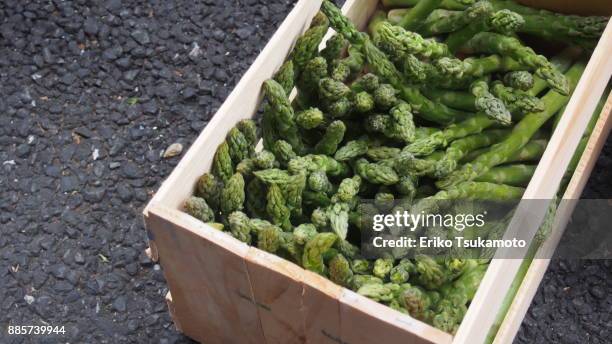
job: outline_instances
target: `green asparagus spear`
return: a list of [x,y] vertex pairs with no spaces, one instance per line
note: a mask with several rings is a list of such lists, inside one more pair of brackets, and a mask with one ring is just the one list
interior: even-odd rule
[[526,187],[534,174],[536,167],[535,165],[529,165],[517,164],[515,165],[502,166],[493,168],[486,173],[476,179],[476,181],[503,184],[521,187]]
[[[451,11],[443,9],[437,9],[432,12],[418,29],[419,33],[427,37],[457,31],[479,19],[490,14],[492,11],[492,6],[486,1],[480,1],[469,7],[464,11]],[[392,15],[390,11],[388,15],[390,23],[397,24],[391,19]]]
[[[548,141],[544,139],[534,139],[529,142],[522,148],[516,153],[511,156],[505,163],[533,162],[538,161],[543,154],[546,148]],[[469,153],[461,159],[460,163],[467,163],[472,161],[489,151],[490,147],[479,149]]]
[[296,114],[296,118],[295,119],[297,124],[301,127],[305,129],[313,129],[321,125],[325,121],[324,115],[319,109],[315,108],[309,108],[311,109],[304,110]]
[[343,141],[344,135],[346,131],[346,127],[342,121],[333,121],[327,128],[325,134],[321,140],[317,144],[314,149],[316,153],[329,155],[333,155],[337,151],[338,145]]
[[351,90],[356,93],[363,92],[373,93],[377,89],[379,88],[380,84],[379,78],[375,74],[367,73],[360,77],[351,84]]
[[304,268],[320,274],[325,274],[325,267],[323,259],[323,255],[327,250],[331,248],[337,239],[336,233],[318,233],[306,243],[303,256],[303,262]]
[[[438,7],[450,10],[466,10],[467,6],[472,4],[477,0],[443,0]],[[400,8],[412,7],[418,4],[421,0],[382,0],[382,3],[385,8],[391,8],[402,7]]]
[[498,81],[493,83],[492,87],[492,91],[495,96],[502,100],[512,114],[516,114],[519,119],[522,115],[526,113],[544,111],[544,104],[541,99],[530,95],[526,92],[504,86],[501,82]]
[[487,1],[479,1],[471,7],[487,7],[479,12],[480,16],[476,17],[472,23],[457,31],[450,34],[445,42],[451,52],[455,52],[458,50],[473,37],[480,32],[487,31],[494,31],[506,34],[514,32],[524,24],[524,20],[522,16],[516,13],[506,9],[494,12],[492,6]]
[[510,131],[508,130],[488,130],[481,133],[472,135],[453,141],[447,149],[444,154],[435,164],[435,170],[434,175],[437,179],[445,176],[456,169],[458,163],[464,156],[470,152],[480,148],[489,146],[500,141],[508,135]]
[[291,230],[292,226],[290,220],[290,211],[288,207],[280,187],[276,184],[269,185],[267,196],[267,207],[266,207],[269,217],[275,225],[280,226],[283,230],[287,231]]
[[214,211],[218,211],[219,209],[221,191],[223,188],[223,183],[216,178],[213,174],[205,173],[199,179],[196,188],[196,195],[205,199],[207,203]]
[[244,190],[245,184],[243,176],[239,173],[236,173],[229,179],[222,191],[220,197],[220,206],[222,213],[226,216],[235,211],[242,210],[244,205],[245,197],[245,192]]
[[326,60],[329,65],[334,61],[340,58],[343,51],[347,44],[347,42],[344,37],[340,34],[335,34],[325,42],[325,49],[321,50],[320,55]]
[[184,207],[186,212],[192,216],[204,222],[210,222],[215,220],[215,216],[214,212],[203,198],[192,196],[184,203]]
[[[337,32],[342,33],[352,44],[362,44],[365,57],[371,70],[379,76],[387,81],[400,91],[400,96],[406,101],[414,107],[419,109],[419,115],[425,119],[435,122],[445,124],[452,122],[467,115],[460,111],[454,110],[440,104],[433,102],[422,95],[418,89],[406,86],[399,72],[390,60],[368,39],[366,35],[358,32],[352,23],[345,17],[341,13],[337,7],[327,0],[324,0],[322,7],[322,11],[327,15],[330,20],[331,25]],[[433,54],[434,50],[433,46],[437,46],[432,42],[428,42],[429,51]]]
[[526,71],[516,71],[514,72],[510,72],[504,75],[503,82],[506,86],[521,90],[522,91],[526,91],[530,89],[534,86],[534,79],[532,74]]
[[407,30],[416,31],[422,24],[422,23],[432,11],[439,7],[443,0],[421,0],[404,16],[399,24],[402,27]]
[[368,142],[364,139],[358,139],[360,140],[355,140],[347,142],[344,146],[339,148],[335,153],[334,158],[338,161],[347,161],[354,158],[360,157],[368,152]]
[[274,125],[281,137],[285,140],[290,143],[295,151],[300,152],[304,149],[304,145],[298,132],[298,128],[295,122],[295,115],[290,103],[285,92],[280,84],[273,80],[267,80],[264,84],[264,90],[271,108],[274,114]]
[[250,220],[248,216],[242,212],[236,211],[229,214],[228,218],[230,230],[233,236],[239,240],[248,244],[250,244],[252,239],[250,233],[251,231]]
[[511,57],[520,63],[529,67],[535,70],[536,75],[547,81],[551,87],[563,95],[569,95],[570,89],[567,79],[542,55],[538,55],[530,48],[523,45],[518,39],[491,32],[480,32],[467,42],[466,46],[473,52],[498,54]]
[[218,148],[213,159],[212,168],[213,175],[221,179],[222,183],[226,183],[234,173],[234,167],[230,156],[228,143],[224,141]]
[[487,82],[483,80],[477,80],[470,86],[470,90],[475,98],[475,106],[478,112],[479,111],[503,125],[507,125],[511,124],[512,116],[510,112],[506,108],[504,103],[499,99],[489,92],[489,87]]
[[[564,96],[554,91],[549,91],[542,99],[546,106],[545,110],[541,112],[527,114],[513,129],[510,135],[503,141],[495,145],[486,153],[480,156],[472,162],[455,171],[443,179],[439,180],[436,184],[438,187],[444,189],[457,184],[463,181],[472,180],[485,173],[491,168],[505,162],[525,145],[544,123],[554,115],[568,100],[569,96]],[[577,62],[568,71],[566,75],[571,91],[574,88],[585,67],[584,62]]]
[[329,275],[331,280],[337,284],[348,288],[353,277],[353,272],[351,269],[349,261],[341,254],[337,254],[329,263]]
[[370,163],[366,160],[362,158],[355,162],[355,172],[364,179],[369,182],[374,184],[391,185],[398,183],[400,178],[399,177],[392,167],[379,163]]
[[334,61],[332,68],[331,75],[332,79],[344,82],[350,77],[358,73],[363,69],[365,61],[361,48],[357,45],[351,45],[348,49],[348,55],[344,58]]
[[428,137],[421,139],[415,141],[404,148],[403,152],[409,153],[418,156],[425,156],[433,153],[436,149],[447,146],[449,142],[472,134],[476,134],[496,123],[494,120],[483,114],[477,114],[472,117],[467,119],[462,122],[452,125],[451,125],[444,130],[433,134]]

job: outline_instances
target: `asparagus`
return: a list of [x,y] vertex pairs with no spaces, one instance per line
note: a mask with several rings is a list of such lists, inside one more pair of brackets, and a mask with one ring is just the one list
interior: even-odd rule
[[335,34],[327,40],[325,44],[325,49],[321,50],[320,54],[326,61],[329,64],[338,59],[339,59],[347,43],[343,36],[339,34]]
[[267,80],[264,84],[264,91],[269,103],[268,103],[273,112],[273,125],[278,131],[279,136],[291,144],[291,145],[295,151],[300,152],[304,150],[304,145],[298,132],[298,128],[295,122],[295,115],[292,107],[282,86],[274,80]]
[[226,183],[234,173],[234,166],[231,159],[227,142],[222,142],[217,149],[217,150],[213,159],[212,168],[212,172],[214,176],[219,178],[222,182]]
[[435,9],[442,3],[442,0],[421,0],[404,16],[399,24],[402,27],[407,30],[414,31],[421,26],[422,21]]
[[[485,1],[479,1],[464,11],[451,11],[443,9],[437,9],[431,12],[417,31],[424,36],[428,37],[452,32],[456,31],[468,25],[479,18],[484,15],[489,15],[492,11],[491,5]],[[398,25],[409,10],[395,10],[388,13],[388,18],[391,23]]]
[[399,60],[409,54],[414,54],[425,57],[437,58],[447,56],[450,54],[447,46],[432,39],[425,39],[417,33],[403,29],[401,26],[396,26],[384,20],[384,14],[378,12],[370,22],[369,27],[375,44],[380,47],[393,59]]
[[374,184],[391,185],[398,183],[400,178],[397,174],[392,167],[385,165],[381,163],[370,163],[366,160],[362,158],[355,162],[355,172],[364,179],[369,182]]
[[205,199],[198,197],[192,196],[185,201],[184,206],[186,212],[190,215],[204,222],[210,222],[214,220],[214,212],[212,208],[208,205]]
[[351,45],[348,49],[348,56],[342,59],[337,60],[332,64],[333,68],[332,67],[331,77],[336,80],[342,81],[346,81],[350,76],[360,72],[363,69],[365,61],[361,49],[358,45]]
[[443,155],[435,164],[434,176],[438,178],[444,177],[454,170],[455,170],[460,160],[470,152],[480,148],[489,146],[500,141],[508,135],[510,131],[508,130],[488,130],[481,133],[472,135],[466,137],[452,142]]
[[220,197],[220,208],[222,213],[226,216],[235,211],[243,209],[245,198],[245,193],[244,188],[245,184],[243,176],[239,173],[236,173],[229,179],[222,191]]
[[[468,5],[472,4],[477,0],[443,0],[438,7],[450,10],[464,10]],[[404,7],[412,7],[418,4],[421,0],[382,0],[382,3],[385,8]]]
[[323,254],[329,249],[330,249],[338,238],[335,233],[319,233],[307,242],[304,248],[303,261],[304,268],[320,274],[324,274],[326,270],[323,259]]
[[489,331],[485,340],[485,343],[492,343],[511,305],[534,258],[538,250],[549,234],[552,229],[554,222],[558,204],[558,199],[551,200],[542,224],[536,233],[518,270],[509,288],[499,309],[494,322]]
[[503,125],[507,125],[511,124],[512,115],[506,108],[504,103],[494,95],[490,93],[488,83],[483,80],[477,80],[470,86],[470,90],[475,98],[475,106],[477,110],[485,114],[489,117],[502,124]]
[[[544,139],[536,139],[529,142],[517,152],[510,157],[505,163],[531,162],[536,161],[542,156],[546,148],[548,141]],[[482,148],[466,154],[460,161],[462,163],[470,162],[474,160],[478,157],[484,154],[490,150],[490,148]]]
[[418,89],[407,86],[397,69],[384,53],[377,48],[365,35],[357,31],[347,18],[343,16],[337,7],[327,0],[324,0],[322,7],[322,11],[328,16],[331,25],[337,32],[341,33],[353,44],[362,44],[363,51],[369,66],[377,75],[386,80],[394,87],[400,91],[400,96],[414,107],[419,109],[419,115],[425,119],[436,123],[447,124],[467,115],[463,112],[451,109],[443,105],[435,103],[423,96]]
[[[549,119],[567,102],[569,97],[560,94],[554,91],[549,91],[542,99],[547,108],[541,112],[527,114],[513,129],[510,135],[503,141],[495,145],[486,153],[480,156],[472,162],[455,171],[443,179],[439,180],[436,184],[438,187],[444,189],[457,184],[463,181],[472,180],[485,173],[491,168],[505,162],[523,147],[538,130]],[[570,68],[566,74],[570,90],[575,87],[581,74],[585,67],[584,62],[577,62]]]
[[515,165],[502,166],[493,168],[486,173],[476,179],[476,181],[503,184],[521,187],[526,187],[531,179],[536,169],[536,165],[515,164]]
[[[516,71],[514,72],[510,72],[503,76],[503,83],[507,86],[524,91],[531,89],[534,85],[534,79],[532,74],[526,71]],[[561,71],[564,72],[565,70]]]
[[204,199],[211,208],[215,211],[219,211],[220,198],[221,192],[223,188],[223,183],[216,178],[213,174],[205,173],[198,180],[196,188],[196,195]]
[[480,32],[467,42],[466,46],[473,52],[498,54],[511,57],[520,63],[534,69],[536,74],[543,79],[554,89],[563,95],[569,95],[570,89],[568,82],[564,76],[542,55],[538,55],[530,48],[523,45],[518,39],[491,32]]
[[436,213],[439,209],[440,201],[455,200],[469,200],[494,201],[515,200],[521,198],[525,190],[524,188],[486,182],[479,182],[469,181],[457,184],[445,190],[439,191],[432,196],[426,197],[418,201],[414,206],[412,210],[413,213]]
[[515,114],[519,114],[542,111],[545,109],[542,100],[525,92],[510,88],[505,86],[500,82],[493,82],[492,88],[492,92],[497,98],[501,99],[511,113]]
[[355,140],[347,142],[344,146],[339,148],[335,153],[334,158],[338,161],[347,161],[351,159],[356,158],[363,155],[367,153],[368,149],[368,142],[364,139],[358,139],[360,140]]
[[290,220],[290,210],[288,207],[280,187],[276,184],[269,185],[267,196],[267,204],[266,209],[269,217],[272,221],[273,224],[280,226],[283,230],[287,231],[291,230],[292,226]]
[[419,139],[408,145],[402,151],[417,156],[425,156],[433,153],[436,149],[447,146],[449,142],[473,134],[479,133],[485,129],[495,124],[495,121],[487,116],[482,114],[478,114],[459,123],[452,125],[441,131],[433,134],[423,139]]
[[240,211],[235,211],[229,215],[228,219],[230,230],[233,236],[239,240],[248,244],[250,244],[252,239],[251,235],[251,231],[250,220],[246,214]]
[[341,121],[333,121],[327,128],[325,133],[323,137],[317,144],[314,148],[314,151],[319,154],[333,155],[337,150],[338,146],[342,141],[346,132],[346,128],[345,124]]
[[[473,37],[480,32],[487,31],[494,31],[507,34],[515,31],[524,24],[524,20],[522,16],[514,12],[507,10],[502,10],[492,13],[493,9],[489,2],[481,1],[471,7],[483,7],[483,9],[477,12],[478,14],[470,24],[461,29],[450,34],[447,38],[445,42],[451,52],[456,52]],[[469,7],[466,11],[470,10]]]

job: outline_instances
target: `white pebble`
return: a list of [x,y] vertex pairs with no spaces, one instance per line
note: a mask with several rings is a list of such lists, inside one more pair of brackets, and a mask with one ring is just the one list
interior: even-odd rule
[[173,143],[167,148],[163,154],[164,159],[165,158],[169,158],[174,157],[181,154],[181,153],[183,149],[183,145],[179,143]]

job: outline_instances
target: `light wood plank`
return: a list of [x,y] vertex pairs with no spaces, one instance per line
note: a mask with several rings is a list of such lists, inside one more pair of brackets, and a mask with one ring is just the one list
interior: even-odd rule
[[160,262],[167,282],[172,294],[172,302],[179,326],[185,334],[197,340],[209,343],[263,343],[263,335],[244,260],[248,250],[248,246],[227,235],[212,228],[180,211],[152,205],[146,218],[147,226],[154,236],[161,257]]
[[266,343],[273,344],[282,344],[305,343],[305,338],[302,299],[303,290],[302,283],[302,276],[304,269],[282,258],[255,248],[251,248],[246,255],[246,263],[255,301],[258,307],[260,319]]
[[303,276],[303,297],[302,301],[303,307],[306,343],[311,344],[335,344],[342,343],[342,339],[340,336],[340,306],[339,301],[343,288],[323,277],[310,271],[304,271]]

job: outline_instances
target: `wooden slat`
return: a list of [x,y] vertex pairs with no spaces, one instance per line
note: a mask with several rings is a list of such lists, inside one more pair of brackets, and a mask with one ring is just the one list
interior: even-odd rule
[[341,339],[343,343],[356,344],[382,343],[387,344],[418,344],[433,343],[440,344],[452,342],[452,336],[431,326],[402,313],[396,311],[382,304],[367,298],[345,288],[340,298]]
[[[593,131],[578,165],[563,196],[563,201],[558,208],[551,234],[538,251],[535,257],[551,257],[561,239],[576,203],[579,199],[612,128],[612,94],[610,94]],[[522,283],[495,338],[494,344],[511,343],[519,330],[523,319],[538,289],[540,283],[550,263],[550,259],[534,259],[528,270]]]
[[246,263],[255,301],[258,306],[260,319],[266,343],[271,344],[284,344],[305,343],[305,338],[302,299],[303,290],[302,283],[302,276],[304,269],[282,258],[252,247],[248,252],[246,258]]
[[[599,99],[603,92],[612,72],[612,43],[612,22],[609,22],[606,29],[585,70],[548,145],[548,146],[522,199],[530,200],[539,199],[543,202],[520,202],[516,214],[510,223],[506,235],[530,241],[542,222],[548,204],[544,200],[550,201],[555,194],[565,171]],[[492,314],[496,314],[521,263],[521,259],[493,259],[455,337],[456,343],[479,343],[483,341],[495,318]],[[512,251],[515,257],[525,255],[527,249],[516,249]],[[536,204],[541,209],[533,209]]]
[[146,218],[147,227],[152,233],[161,257],[160,262],[167,282],[172,294],[172,301],[175,316],[179,319],[179,325],[184,333],[197,340],[208,343],[262,343],[264,339],[244,260],[248,250],[248,246],[227,235],[212,228],[182,212],[156,205],[152,205]]
[[303,297],[302,301],[304,317],[304,323],[306,339],[306,343],[311,344],[334,344],[343,343],[340,334],[340,308],[339,299],[343,289],[322,276],[308,271],[304,271],[303,276]]

